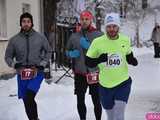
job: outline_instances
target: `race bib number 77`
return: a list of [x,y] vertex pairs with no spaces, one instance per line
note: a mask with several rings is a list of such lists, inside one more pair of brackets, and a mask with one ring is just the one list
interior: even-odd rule
[[33,78],[37,75],[37,71],[33,69],[29,68],[24,68],[26,69],[22,69],[20,75],[21,73],[21,80],[28,80]]

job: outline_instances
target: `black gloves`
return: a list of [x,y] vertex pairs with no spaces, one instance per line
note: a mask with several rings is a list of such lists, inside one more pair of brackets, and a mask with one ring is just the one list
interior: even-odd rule
[[134,66],[138,65],[138,62],[136,58],[134,57],[132,52],[128,55],[126,55],[126,59],[129,65],[130,64]]
[[[138,62],[136,58],[134,56],[132,51],[129,55],[126,55],[126,59],[129,65],[130,64],[134,66],[138,65]],[[104,53],[100,55],[98,59],[99,63],[106,62],[108,59],[108,55],[106,52],[104,55]]]
[[98,59],[99,64],[100,63],[105,62],[108,60],[108,54],[106,53],[104,53],[100,55]]
[[44,68],[43,66],[37,66],[35,67],[39,70],[42,70],[43,72]]
[[87,56],[85,58],[85,62],[86,66],[90,67],[91,68],[96,67],[99,63],[106,62],[108,59],[108,55],[106,52],[105,54],[101,54],[98,58],[91,58]]
[[[85,58],[85,62],[86,66],[90,67],[91,68],[95,67],[99,64],[103,62],[107,62],[108,60],[108,54],[106,53],[101,54],[98,58],[91,58],[87,56]],[[129,65],[130,64],[134,66],[138,65],[138,62],[136,58],[134,57],[132,52],[128,55],[126,55],[126,59]]]
[[15,69],[17,69],[21,67],[22,67],[22,63],[16,63],[14,66]]

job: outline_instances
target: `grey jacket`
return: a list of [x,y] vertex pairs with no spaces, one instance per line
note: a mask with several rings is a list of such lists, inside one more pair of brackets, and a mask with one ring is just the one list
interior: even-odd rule
[[[77,32],[79,33],[73,33],[70,38],[67,44],[67,50],[72,50],[76,49],[80,51],[80,57],[76,58],[74,58],[72,63],[74,64],[73,67],[75,73],[83,73],[81,74],[85,73],[84,74],[88,72],[88,69],[85,64],[85,57],[87,50],[84,50],[80,45],[80,38],[83,36],[81,32]],[[103,33],[98,31],[93,31],[95,32],[87,32],[86,35],[90,42],[94,41],[92,40],[94,39],[102,35],[103,35]]]
[[51,55],[50,54],[50,47],[48,41],[44,36],[37,32],[33,30],[32,30],[27,34],[20,32],[9,40],[8,46],[7,46],[5,54],[5,60],[8,65],[8,66],[13,67],[17,63],[22,63],[22,65],[30,65],[43,66],[45,67],[49,60]]
[[160,45],[160,31],[154,30],[152,33],[152,38],[150,39],[154,42],[152,43],[159,43]]

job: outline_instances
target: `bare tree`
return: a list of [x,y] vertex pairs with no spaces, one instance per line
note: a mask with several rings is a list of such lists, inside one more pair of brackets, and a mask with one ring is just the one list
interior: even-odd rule
[[55,22],[55,15],[57,7],[56,8],[56,3],[60,1],[58,0],[43,0],[43,4],[44,12],[43,10],[44,16],[44,31],[46,34],[47,37],[47,34],[49,31],[50,26]]
[[140,41],[139,29],[141,24],[142,24],[146,15],[146,9],[141,9],[143,8],[139,5],[142,3],[138,0],[121,0],[118,2],[119,6],[120,10],[119,8],[121,18],[125,18],[124,19],[133,21],[135,28],[136,33],[135,34],[134,40],[136,44],[137,47],[142,47],[142,45]]
[[[136,33],[134,39],[135,43],[136,41],[136,46],[138,47],[142,47],[142,44],[140,38],[139,29],[144,21],[144,20],[147,15],[148,14],[150,13],[155,14],[156,17],[155,8],[151,8],[150,5],[151,5],[153,1],[151,1],[147,3],[147,0],[141,0],[143,1],[135,0],[128,0],[127,11],[127,12],[129,15],[128,14],[128,19],[130,19],[135,25],[135,29]],[[160,10],[156,8],[157,11]],[[155,17],[155,21],[156,23],[156,19]]]

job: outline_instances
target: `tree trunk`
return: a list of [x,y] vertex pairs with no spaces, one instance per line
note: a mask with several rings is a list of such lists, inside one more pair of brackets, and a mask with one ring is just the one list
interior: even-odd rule
[[101,18],[100,9],[98,8],[94,9],[96,10],[96,26],[97,30],[101,31]]
[[139,25],[140,24],[136,25],[136,44],[137,48],[141,48],[142,46],[142,44],[140,43],[139,30]]
[[148,6],[147,0],[142,0],[142,9],[146,9]]
[[54,24],[56,17],[56,11],[57,7],[56,9],[56,3],[59,1],[55,0],[45,0],[43,1],[44,15],[44,31],[47,38],[48,36],[49,30],[51,25]]

